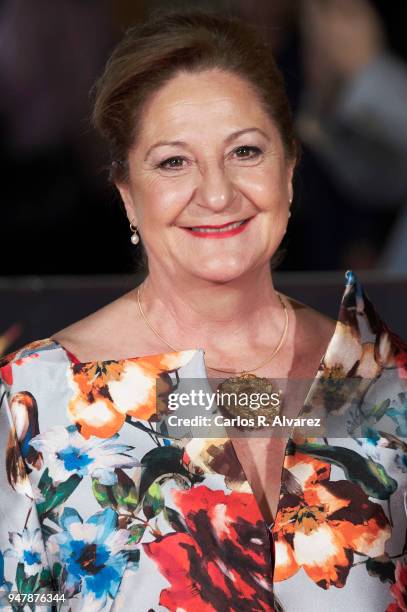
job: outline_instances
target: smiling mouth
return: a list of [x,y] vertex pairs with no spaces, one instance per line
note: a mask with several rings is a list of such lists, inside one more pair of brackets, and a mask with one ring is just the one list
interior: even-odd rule
[[191,231],[189,232],[205,234],[228,233],[241,227],[246,224],[249,220],[254,217],[250,217],[239,221],[225,224],[218,226],[206,226],[186,227],[182,228]]

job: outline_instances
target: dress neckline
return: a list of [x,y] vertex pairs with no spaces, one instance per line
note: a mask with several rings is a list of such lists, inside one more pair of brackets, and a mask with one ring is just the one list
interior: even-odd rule
[[[76,366],[80,368],[90,366],[96,363],[104,364],[111,363],[117,363],[121,364],[127,361],[152,360],[175,356],[179,357],[183,354],[189,352],[193,352],[191,359],[176,370],[182,370],[193,359],[195,355],[199,355],[200,359],[197,365],[202,375],[201,383],[209,392],[213,392],[209,382],[210,377],[207,370],[205,360],[205,350],[201,348],[191,349],[186,349],[178,352],[173,351],[112,360],[93,360],[82,362],[79,360],[58,341],[49,338],[50,341],[67,355],[70,363],[70,368]],[[293,427],[291,432],[287,439],[284,451],[283,460],[281,466],[279,491],[276,514],[271,523],[266,519],[261,509],[260,504],[255,495],[247,473],[239,458],[232,440],[231,445],[234,455],[235,460],[244,476],[244,479],[248,485],[252,493],[254,501],[257,507],[258,514],[262,517],[263,522],[268,531],[272,536],[276,516],[278,512],[283,482],[283,477],[287,452],[292,443],[295,427]],[[311,384],[307,392],[306,398],[300,408],[300,412],[310,396],[317,376],[323,362],[328,348],[334,340],[337,328],[335,325],[335,329],[316,371],[314,377],[310,377]],[[225,427],[225,437],[228,437],[227,431]]]
[[52,337],[44,338],[44,342],[48,342],[52,343],[66,354],[70,362],[76,365],[84,366],[96,363],[122,363],[126,361],[135,361],[144,359],[147,360],[158,359],[167,356],[173,356],[191,353],[191,360],[195,354],[200,352],[205,353],[204,349],[200,348],[183,349],[179,351],[167,351],[159,353],[146,354],[137,356],[126,357],[117,359],[112,358],[106,359],[96,359],[81,361],[74,353],[69,350],[60,342]]
[[[110,362],[122,363],[126,361],[134,361],[142,359],[157,359],[161,357],[179,355],[191,353],[191,360],[197,352],[202,354],[203,363],[205,374],[207,379],[212,377],[208,376],[208,369],[205,360],[205,349],[198,347],[194,347],[187,349],[183,349],[179,351],[166,351],[159,353],[155,353],[121,358],[117,359],[96,359],[81,361],[76,355],[66,348],[57,340],[49,336],[42,341],[52,343],[66,354],[70,362],[82,366],[94,363],[112,363]],[[326,353],[336,337],[339,323],[341,318],[341,308],[346,291],[349,285],[360,285],[360,281],[351,269],[345,272],[346,283],[344,292],[340,301],[340,305],[336,319],[336,323],[335,328],[319,365],[320,366]],[[318,367],[316,374],[320,368]]]
[[[112,363],[110,362],[122,363],[128,361],[148,360],[161,359],[165,357],[178,356],[189,353],[191,353],[191,357],[187,362],[182,364],[178,369],[182,369],[188,363],[193,359],[196,354],[200,354],[200,361],[204,382],[210,387],[208,372],[205,361],[205,350],[201,348],[184,349],[180,351],[171,351],[146,355],[117,359],[80,361],[73,353],[68,350],[58,341],[51,338],[45,339],[53,343],[63,351],[67,356],[71,364],[80,366],[89,365],[93,363]],[[314,376],[308,379],[312,381],[303,404],[300,409],[299,415],[303,407],[307,404],[312,396],[315,387],[318,383],[317,380],[322,371],[326,356],[328,352],[336,342],[340,334],[339,327],[340,329],[342,307],[345,295],[350,285],[353,289],[360,290],[359,281],[353,271],[347,271],[345,276],[346,278],[346,284],[344,292],[342,296],[334,330],[325,350]],[[295,427],[294,425],[287,440],[283,457],[280,476],[280,488],[276,511],[271,524],[264,517],[249,481],[246,473],[239,459],[232,442],[232,447],[234,452],[236,461],[239,465],[253,495],[259,514],[262,518],[264,523],[271,535],[272,535],[282,496],[281,492],[283,485],[283,477],[287,456],[287,451],[292,443],[294,438]]]

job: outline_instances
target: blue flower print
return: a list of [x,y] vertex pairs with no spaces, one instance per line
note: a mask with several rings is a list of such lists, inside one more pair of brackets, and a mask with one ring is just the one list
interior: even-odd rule
[[50,476],[55,483],[66,481],[71,475],[76,474],[83,477],[89,475],[96,478],[104,485],[114,485],[117,481],[117,477],[114,471],[115,468],[126,468],[135,466],[139,464],[138,460],[126,454],[133,447],[117,443],[118,433],[107,439],[103,439],[92,436],[87,440],[81,435],[75,426],[62,427],[58,426],[50,429],[32,439],[30,443],[32,447],[41,452],[47,464]]
[[118,523],[118,514],[110,508],[95,514],[84,522],[75,509],[66,507],[60,518],[61,532],[50,537],[47,543],[47,551],[50,559],[57,557],[64,567],[64,584],[59,585],[69,598],[80,592],[83,599],[83,609],[99,610],[104,608],[108,596],[114,598],[119,587],[120,582],[128,561],[128,552],[135,547],[128,546],[130,534],[126,529],[117,529]]
[[34,529],[25,528],[21,534],[14,532],[9,532],[9,540],[12,548],[5,550],[5,556],[12,557],[17,557],[19,563],[23,563],[26,576],[34,576],[41,572],[43,568],[47,567],[47,561],[41,531],[38,527]]

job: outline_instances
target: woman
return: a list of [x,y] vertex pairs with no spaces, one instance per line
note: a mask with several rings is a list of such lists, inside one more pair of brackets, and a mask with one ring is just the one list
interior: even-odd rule
[[[141,286],[83,320],[2,360],[3,391],[0,415],[6,449],[0,543],[0,585],[6,595],[13,590],[38,594],[45,587],[65,594],[72,610],[133,609],[142,612],[150,610],[338,610],[349,602],[364,610],[403,610],[405,516],[402,497],[406,486],[404,390],[407,347],[381,322],[355,276],[349,272],[338,323],[276,291],[269,265],[286,231],[293,194],[292,179],[298,154],[282,80],[268,49],[256,33],[237,21],[195,14],[168,16],[129,31],[110,59],[96,89],[94,123],[108,142],[112,156],[112,177],[124,201],[135,244],[141,235],[148,261],[148,276]],[[372,388],[380,397],[380,409],[370,411],[369,437],[307,438],[294,426],[290,435],[229,437],[226,426],[205,437],[170,436],[159,417],[168,415],[170,391],[194,378],[210,391],[214,380],[264,391],[264,379],[311,379],[301,400],[303,415],[315,407],[321,416],[330,411],[326,387],[321,382],[357,380],[357,386],[334,407],[338,412],[355,394],[360,414],[369,405]],[[280,414],[297,417],[298,405],[287,390]]]

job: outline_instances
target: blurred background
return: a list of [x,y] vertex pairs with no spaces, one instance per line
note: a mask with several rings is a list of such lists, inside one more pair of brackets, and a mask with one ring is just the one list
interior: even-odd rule
[[108,185],[104,147],[90,128],[90,89],[102,70],[111,50],[129,26],[141,21],[156,9],[195,7],[242,17],[262,30],[270,42],[285,78],[303,153],[296,177],[293,212],[283,246],[287,250],[276,274],[279,289],[336,317],[343,288],[343,272],[350,268],[358,272],[381,313],[396,330],[407,337],[407,324],[403,311],[407,293],[407,42],[405,35],[406,4],[363,0],[160,0],[36,0],[35,4],[20,0],[3,0],[0,5],[0,152],[2,171],[0,302],[0,354],[30,340],[49,335],[128,290],[143,278],[137,270],[138,250],[131,246],[129,226],[116,192]]

